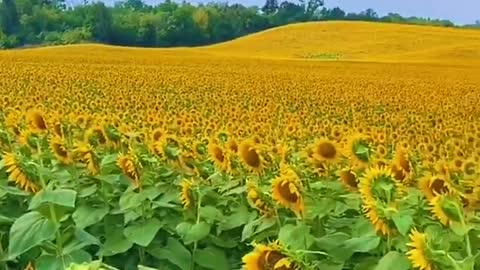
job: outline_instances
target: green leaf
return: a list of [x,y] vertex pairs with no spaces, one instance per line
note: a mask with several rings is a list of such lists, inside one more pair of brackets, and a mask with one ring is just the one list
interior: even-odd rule
[[87,246],[95,245],[98,246],[100,245],[100,242],[96,237],[81,229],[77,228],[75,231],[74,236],[69,242],[64,245],[63,250],[63,254],[68,254],[78,250],[80,250]]
[[191,265],[192,257],[191,253],[177,240],[173,238],[168,238],[167,243],[165,247],[156,246],[148,248],[146,251],[157,259],[166,260],[180,268],[182,270],[188,270],[192,269]]
[[80,205],[75,211],[72,216],[73,219],[78,228],[82,229],[87,227],[98,223],[104,218],[106,214],[108,214],[109,210],[108,206],[105,206],[101,208],[96,208],[86,205]]
[[452,222],[450,228],[456,235],[461,236],[465,236],[468,232],[474,228],[472,225],[457,223],[459,222]]
[[278,240],[279,238],[280,243],[294,250],[308,250],[313,242],[313,237],[310,233],[310,227],[301,223],[296,225],[290,224],[283,226],[280,230]]
[[102,160],[101,161],[100,166],[103,167],[107,166],[108,165],[114,164],[116,162],[118,155],[116,154],[111,154],[104,156]]
[[199,241],[205,238],[209,235],[211,227],[208,223],[204,222],[199,222],[201,223],[194,224],[191,228],[186,234],[184,238],[184,240],[185,244],[188,244]]
[[84,198],[93,195],[97,190],[97,186],[95,185],[91,185],[89,186],[83,187],[80,189],[79,190],[78,197],[80,198]]
[[370,236],[366,237],[361,237],[349,239],[345,241],[343,245],[345,249],[349,250],[353,252],[368,252],[374,249],[378,246],[380,242],[380,238],[376,236]]
[[120,198],[119,202],[120,210],[122,211],[126,211],[126,210],[139,207],[141,205],[145,198],[142,194],[138,193],[135,192],[131,190],[128,190],[124,192]]
[[411,266],[409,261],[404,255],[396,251],[391,251],[381,258],[378,264],[375,269],[376,270],[407,270],[411,268]]
[[409,232],[413,224],[413,221],[412,216],[398,213],[393,216],[393,220],[396,227],[399,232],[404,236],[406,236]]
[[112,185],[116,184],[120,182],[120,176],[122,175],[116,174],[113,174],[109,175],[101,175],[95,176],[95,178],[104,182],[108,183]]
[[242,233],[242,238],[241,240],[242,242],[254,235],[259,233],[269,228],[276,224],[276,219],[274,218],[268,218],[262,217],[260,218],[252,221],[244,226]]
[[251,216],[250,213],[247,208],[243,205],[234,210],[232,215],[225,217],[219,225],[219,230],[222,231],[230,230],[241,226],[249,222]]
[[213,247],[207,247],[204,249],[200,249],[195,252],[194,262],[204,268],[218,270],[227,270],[231,269],[227,259],[224,251]]
[[10,224],[14,222],[14,219],[11,218],[0,214],[0,225],[3,224]]
[[99,252],[105,256],[112,256],[118,254],[127,252],[133,245],[133,242],[126,238],[123,233],[123,228],[115,228],[108,232],[106,236],[106,240],[101,249]]
[[17,219],[13,224],[10,230],[8,253],[11,260],[43,242],[45,241],[53,239],[58,228],[55,224],[42,215],[38,211],[34,211],[25,214]]
[[35,262],[37,270],[64,270],[68,268],[72,263],[79,264],[92,261],[91,255],[85,251],[81,250],[78,250],[70,254],[63,256],[56,256],[48,254],[43,255],[38,258]]
[[159,269],[144,266],[140,265],[138,265],[138,270],[157,270]]
[[124,235],[131,241],[141,246],[145,247],[149,245],[152,241],[162,226],[162,223],[158,219],[154,218],[148,220],[142,224],[138,224],[125,228]]
[[31,201],[29,206],[29,210],[36,209],[44,203],[49,203],[71,208],[74,208],[77,194],[77,192],[73,190],[67,189],[58,189],[56,190],[42,190],[34,195]]
[[190,231],[193,225],[193,224],[186,222],[182,222],[178,224],[175,229],[177,233],[180,237],[184,238],[188,231]]
[[222,213],[216,208],[212,206],[203,206],[205,207],[201,207],[199,213],[201,218],[207,222],[208,223],[212,224],[217,220],[223,219],[222,218]]

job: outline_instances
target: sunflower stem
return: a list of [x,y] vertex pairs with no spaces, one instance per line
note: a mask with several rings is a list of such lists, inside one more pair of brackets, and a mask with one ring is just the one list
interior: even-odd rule
[[[51,203],[48,203],[49,211],[53,222],[56,228],[56,237],[57,255],[61,257],[62,258],[62,262],[63,268],[66,268],[66,266],[63,255],[63,249],[62,238],[60,230],[61,225],[56,215],[55,209]],[[37,150],[40,158],[39,159],[40,165],[43,169],[44,166],[42,156],[42,152],[40,144],[38,140],[37,141]],[[46,183],[42,173],[39,173],[39,178],[42,185],[42,189],[46,189]]]
[[[200,210],[202,202],[202,196],[200,192],[198,186],[196,190],[197,192],[198,198],[196,216],[197,214],[196,220],[196,224],[199,224],[200,222]],[[191,266],[191,270],[194,270],[195,268],[195,259],[196,251],[198,247],[198,242],[196,241],[195,240],[192,253]]]

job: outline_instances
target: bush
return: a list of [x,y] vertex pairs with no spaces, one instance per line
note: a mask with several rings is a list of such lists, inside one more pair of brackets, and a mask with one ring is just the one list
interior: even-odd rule
[[92,40],[92,36],[91,32],[87,29],[85,28],[76,28],[72,30],[68,30],[63,33],[61,37],[61,40],[63,44],[73,44],[86,42]]

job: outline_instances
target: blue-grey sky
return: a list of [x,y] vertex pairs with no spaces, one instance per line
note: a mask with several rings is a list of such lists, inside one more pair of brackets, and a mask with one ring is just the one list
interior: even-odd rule
[[[439,19],[448,19],[457,24],[470,24],[480,19],[480,0],[325,0],[326,7],[334,7],[338,6],[348,12],[357,12],[362,11],[368,8],[373,8],[380,15],[385,15],[390,12],[398,13],[405,17],[412,16],[427,17]],[[260,6],[264,4],[265,0],[187,0],[187,2],[196,3],[217,2],[240,3],[249,6],[255,5]],[[163,0],[143,0],[149,4],[157,4],[163,2]],[[103,0],[110,4],[118,0]],[[81,0],[67,0],[67,2],[73,1],[75,2]],[[175,0],[179,2],[182,0]],[[281,3],[283,0],[279,0]]]

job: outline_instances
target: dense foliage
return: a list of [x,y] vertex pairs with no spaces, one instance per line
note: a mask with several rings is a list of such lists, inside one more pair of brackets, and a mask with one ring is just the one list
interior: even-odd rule
[[[429,51],[409,41],[430,34],[421,46],[450,48],[451,39],[473,49],[476,31],[368,23],[347,23],[343,22],[297,25],[255,36],[250,42],[233,42],[207,48],[145,49],[87,45],[32,49],[0,52],[0,261],[0,269],[55,270],[139,269],[180,270],[409,270],[478,270],[480,263],[480,182],[480,106],[478,64],[472,54],[455,54],[438,64],[421,59],[423,63],[383,63],[377,60],[389,50],[409,57],[406,48],[412,47],[427,55]],[[356,42],[335,43],[335,50],[346,55],[364,55],[363,43],[372,32],[377,34],[375,42],[395,39],[395,47],[382,42],[367,53],[373,61],[326,61],[297,58],[287,50],[283,56],[263,54],[258,46],[296,49],[304,53],[318,52],[330,47],[334,37],[322,47],[314,44],[328,32],[337,35],[346,30],[355,31]],[[288,36],[310,36],[295,45],[284,39]],[[238,43],[246,48],[248,55],[242,53]]]
[[62,0],[3,0],[0,4],[0,48],[8,48],[44,44],[68,44],[86,42],[98,42],[117,45],[140,46],[191,46],[209,44],[228,40],[265,29],[290,23],[320,20],[359,20],[449,26],[454,26],[450,21],[425,19],[415,17],[405,18],[397,14],[380,17],[371,8],[358,14],[345,12],[339,8],[328,9],[322,8],[323,0],[313,0],[294,2],[285,1],[279,4],[276,0],[267,0],[263,7],[246,7],[239,4],[209,4],[196,6],[186,3],[178,4],[168,0],[155,6],[148,6],[140,0],[126,0],[109,7],[99,2],[67,7]]

